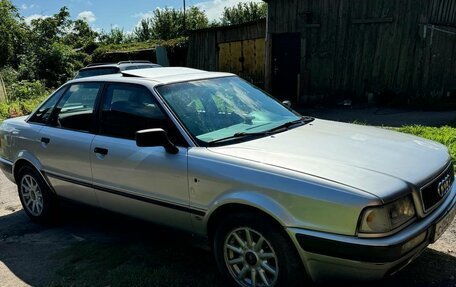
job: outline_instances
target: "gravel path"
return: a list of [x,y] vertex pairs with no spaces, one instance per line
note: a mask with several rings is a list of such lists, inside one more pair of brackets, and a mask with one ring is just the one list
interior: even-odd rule
[[[54,226],[45,227],[31,223],[23,211],[19,202],[15,185],[11,184],[0,172],[0,286],[45,286],[59,278],[57,272],[64,259],[56,256],[60,251],[80,241],[91,240],[113,242],[121,239],[125,242],[136,240],[141,237],[143,230],[139,223],[136,228],[131,222],[121,223],[109,216],[101,220],[95,217],[93,213],[82,211],[66,211],[66,218],[61,223]],[[447,286],[456,287],[456,219],[450,228],[436,244],[432,245],[414,262],[394,277],[369,284],[371,286]]]

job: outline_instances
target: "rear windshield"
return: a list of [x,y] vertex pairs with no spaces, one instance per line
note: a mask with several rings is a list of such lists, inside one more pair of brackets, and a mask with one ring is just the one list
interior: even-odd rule
[[78,76],[77,74],[76,78],[82,78],[96,76],[102,75],[113,74],[119,73],[119,69],[115,67],[108,67],[104,68],[96,68],[83,70],[79,71]]
[[155,65],[151,64],[152,65],[139,65],[129,66],[124,69],[127,70],[131,70],[142,69],[153,68],[160,67],[159,65]]

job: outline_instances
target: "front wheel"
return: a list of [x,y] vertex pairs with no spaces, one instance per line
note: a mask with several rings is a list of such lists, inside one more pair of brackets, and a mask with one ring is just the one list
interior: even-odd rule
[[304,271],[298,254],[284,230],[267,217],[260,216],[254,213],[242,213],[221,220],[216,229],[214,237],[214,250],[215,256],[219,269],[226,280],[230,282],[232,286],[252,287],[275,286],[299,286],[303,284],[304,276]]

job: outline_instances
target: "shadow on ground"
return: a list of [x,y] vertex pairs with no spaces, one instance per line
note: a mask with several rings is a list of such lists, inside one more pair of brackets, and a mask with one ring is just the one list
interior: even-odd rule
[[[31,223],[22,210],[0,218],[0,261],[19,279],[25,283],[34,286],[221,286],[214,260],[209,252],[196,246],[191,236],[180,232],[106,212],[79,206],[65,204],[58,224],[45,227]],[[396,276],[380,281],[360,284],[350,283],[336,284],[342,286],[456,286],[456,258],[445,254],[428,249],[423,255]]]

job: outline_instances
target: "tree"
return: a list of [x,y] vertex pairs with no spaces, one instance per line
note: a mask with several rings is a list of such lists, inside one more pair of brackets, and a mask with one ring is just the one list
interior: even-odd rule
[[22,64],[19,68],[19,72],[25,78],[26,76],[29,80],[36,79],[44,81],[48,87],[56,87],[74,76],[75,71],[83,66],[82,62],[88,56],[82,52],[78,52],[85,41],[92,41],[96,35],[95,33],[86,22],[80,20],[72,21],[67,8],[63,7],[59,12],[50,17],[42,19],[36,19],[31,22],[32,39],[32,47],[27,54],[27,59],[23,62],[28,64],[25,70]]
[[134,33],[136,40],[141,42],[146,41],[152,39],[153,29],[153,24],[151,20],[152,19],[142,19],[137,27],[135,27],[134,32]]
[[[185,26],[187,30],[194,30],[198,29],[207,28],[209,25],[209,21],[205,12],[198,8],[199,7],[192,6],[186,11],[186,15],[185,20],[186,24]],[[183,18],[183,14],[181,17]]]
[[124,30],[116,27],[112,28],[111,28],[110,32],[106,34],[103,30],[100,34],[98,39],[100,43],[106,45],[117,44],[121,44],[131,42],[131,35],[124,32]]
[[[190,30],[204,28],[208,27],[209,23],[208,19],[205,13],[197,7],[191,7],[186,11],[185,18],[182,10],[172,9],[167,8],[163,9],[156,9],[153,13],[152,17],[142,20],[134,32],[138,41],[145,41],[153,39],[167,40],[177,38],[185,34],[185,29]],[[184,23],[184,18],[185,20],[185,26]]]
[[62,7],[59,12],[51,17],[36,19],[31,21],[31,28],[33,37],[32,41],[37,47],[41,47],[46,46],[59,41],[64,37],[71,28],[72,23],[69,12],[67,7]]
[[24,53],[27,48],[29,32],[25,24],[20,17],[16,8],[9,0],[0,0],[0,67],[7,66],[5,65],[17,66],[19,63],[18,55]]
[[267,17],[267,3],[258,3],[250,2],[248,3],[238,3],[238,5],[231,7],[225,7],[223,13],[221,20],[222,25],[230,25],[239,24],[256,20]]
[[64,43],[71,46],[75,48],[83,48],[94,44],[99,34],[92,29],[86,21],[79,19],[71,23],[69,31],[63,38]]
[[47,87],[57,87],[67,81],[74,76],[75,71],[82,68],[82,63],[85,57],[83,53],[76,52],[72,47],[58,42],[54,42],[50,45],[43,48],[39,48],[36,54],[37,56],[35,66],[37,71],[35,76],[39,79],[45,82]]

